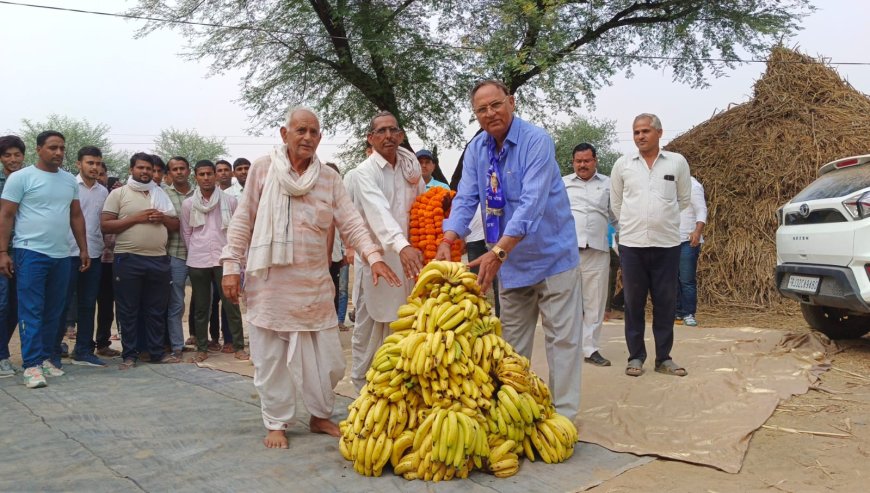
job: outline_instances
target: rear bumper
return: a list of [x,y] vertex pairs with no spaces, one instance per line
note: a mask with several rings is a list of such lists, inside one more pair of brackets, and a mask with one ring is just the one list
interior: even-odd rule
[[[845,267],[799,264],[783,264],[776,267],[776,286],[782,296],[804,303],[843,309],[862,314],[870,314],[870,305],[861,297],[859,287],[852,270]],[[791,274],[805,276],[811,276],[820,278],[819,286],[815,294],[798,291],[788,288],[788,282]]]

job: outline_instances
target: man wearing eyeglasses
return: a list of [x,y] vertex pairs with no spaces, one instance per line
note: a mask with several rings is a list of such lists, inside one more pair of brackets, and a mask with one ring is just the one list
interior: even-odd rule
[[358,390],[366,384],[365,375],[377,350],[390,333],[389,323],[397,319],[397,310],[406,300],[423,265],[422,253],[408,242],[410,209],[416,197],[425,190],[425,182],[421,178],[421,168],[416,156],[400,145],[405,137],[396,119],[390,112],[379,112],[371,121],[367,139],[373,148],[372,154],[355,168],[350,191],[354,202],[374,236],[384,251],[384,260],[394,272],[404,272],[406,280],[401,286],[391,286],[387,283],[374,283],[370,266],[357,255],[355,262],[355,271],[361,278],[354,300],[355,306],[355,324],[352,336],[352,361],[351,378]]
[[550,384],[557,411],[572,419],[579,409],[580,397],[582,322],[582,301],[578,249],[570,203],[556,161],[553,141],[546,132],[514,115],[515,102],[507,87],[499,81],[486,80],[478,83],[471,91],[472,108],[483,131],[468,144],[457,195],[454,199],[450,216],[443,224],[445,240],[438,248],[438,259],[450,259],[450,243],[469,234],[469,224],[474,214],[484,213],[485,240],[492,249],[468,265],[480,268],[479,283],[486,291],[498,273],[504,338],[521,354],[531,358],[535,330],[540,313],[545,334]]

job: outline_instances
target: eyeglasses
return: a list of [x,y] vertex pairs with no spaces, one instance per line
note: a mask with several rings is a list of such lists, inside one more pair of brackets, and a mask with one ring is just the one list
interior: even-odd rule
[[477,116],[481,117],[487,114],[491,110],[494,112],[498,112],[505,106],[506,102],[511,96],[507,95],[503,99],[495,101],[486,105],[481,106],[473,110]]
[[379,136],[383,136],[389,133],[398,135],[403,133],[403,130],[397,127],[383,127],[372,131],[372,134]]

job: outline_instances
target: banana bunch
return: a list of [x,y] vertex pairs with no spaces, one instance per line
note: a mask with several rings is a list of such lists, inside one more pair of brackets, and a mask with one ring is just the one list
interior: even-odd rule
[[578,431],[569,420],[555,413],[547,385],[531,371],[529,360],[516,352],[501,336],[501,323],[478,288],[476,276],[460,263],[433,261],[425,266],[407,302],[398,309],[398,319],[389,325],[393,331],[376,353],[366,377],[367,382],[360,395],[349,407],[348,417],[340,423],[341,437],[339,448],[343,458],[352,461],[358,474],[379,476],[389,462],[394,473],[410,480],[440,481],[467,477],[473,469],[488,471],[498,477],[508,477],[518,472],[521,456],[534,460],[538,455],[546,462],[560,462],[571,456]]
[[[544,462],[549,463],[557,463],[565,461],[573,455],[574,445],[578,439],[577,429],[572,422],[563,416],[555,413],[551,416],[536,423],[534,432],[530,434],[532,444]],[[530,453],[528,457],[533,457]]]
[[[519,455],[515,452],[517,445],[513,440],[502,440],[495,445],[491,450],[488,462],[487,469],[497,477],[502,478],[513,476],[519,470]],[[523,446],[520,445],[520,451]]]

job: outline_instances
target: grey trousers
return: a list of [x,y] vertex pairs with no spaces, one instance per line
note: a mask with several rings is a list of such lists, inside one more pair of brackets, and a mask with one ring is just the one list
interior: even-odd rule
[[500,294],[503,337],[522,355],[531,359],[538,316],[541,314],[549,372],[549,385],[557,412],[573,420],[580,407],[581,374],[582,366],[582,303],[581,276],[579,266],[568,271],[551,276],[532,286],[501,290]]

